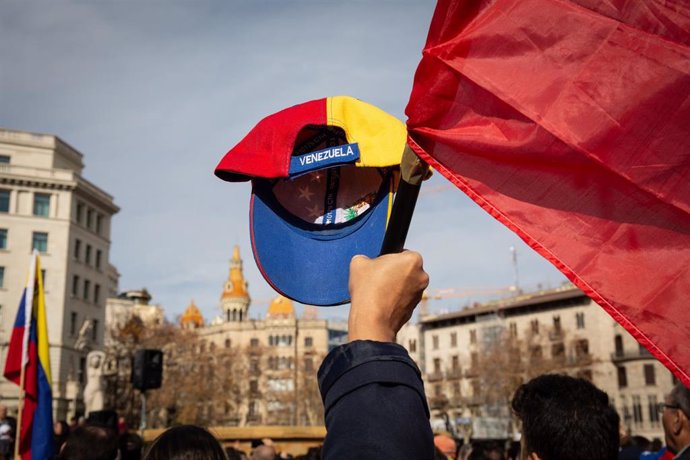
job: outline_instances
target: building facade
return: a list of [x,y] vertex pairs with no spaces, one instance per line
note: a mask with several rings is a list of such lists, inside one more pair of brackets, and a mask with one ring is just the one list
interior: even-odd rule
[[505,438],[513,435],[516,430],[507,405],[518,384],[538,375],[549,371],[587,378],[607,393],[619,413],[626,430],[635,435],[664,439],[657,405],[671,389],[675,381],[671,373],[657,361],[602,309],[577,288],[569,284],[557,289],[518,296],[510,299],[478,305],[448,314],[424,317],[416,324],[407,324],[397,339],[407,349],[423,371],[427,395],[432,411],[432,422],[437,429],[452,428],[460,436],[479,438]]
[[[243,272],[239,249],[236,245],[230,264],[230,270],[220,298],[221,315],[207,324],[197,306],[192,302],[180,318],[180,328],[194,331],[198,339],[198,346],[203,352],[220,355],[222,351],[239,350],[246,360],[246,367],[240,376],[246,386],[243,396],[235,401],[229,399],[223,405],[226,409],[225,424],[242,426],[267,424],[290,425],[313,425],[322,423],[322,409],[316,381],[316,371],[329,349],[345,340],[347,333],[344,324],[331,322],[318,318],[312,309],[306,308],[303,317],[297,318],[292,300],[279,296],[270,303],[265,319],[250,318],[251,301]],[[209,404],[218,406],[217,401]]]
[[[118,272],[109,262],[111,219],[119,210],[111,196],[82,176],[84,166],[82,154],[56,136],[4,129],[0,129],[0,362],[5,362],[8,343],[22,291],[25,285],[32,250],[37,249],[41,256],[46,299],[54,405],[57,419],[63,419],[74,413],[85,378],[86,355],[89,350],[101,348],[103,344],[105,316],[105,299],[117,290]],[[16,406],[18,387],[1,378],[0,396],[9,407]]]

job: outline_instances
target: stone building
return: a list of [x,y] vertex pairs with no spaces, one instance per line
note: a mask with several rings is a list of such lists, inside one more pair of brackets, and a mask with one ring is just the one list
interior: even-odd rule
[[195,331],[199,340],[198,346],[208,353],[217,353],[221,350],[236,349],[241,351],[248,361],[248,369],[243,376],[248,389],[247,394],[237,406],[228,403],[226,424],[236,425],[289,424],[309,425],[317,424],[322,408],[316,385],[316,372],[322,360],[332,347],[342,342],[347,333],[343,324],[321,319],[307,309],[307,313],[300,318],[296,316],[293,301],[279,295],[270,303],[265,319],[250,318],[250,297],[243,273],[239,249],[236,245],[230,263],[230,270],[220,298],[221,315],[207,324],[193,301],[180,318],[180,327]]
[[507,404],[516,386],[535,375],[546,372],[558,372],[587,378],[607,393],[618,411],[625,428],[634,435],[663,439],[663,432],[657,407],[675,383],[672,374],[643,348],[600,307],[574,286],[569,284],[557,289],[517,296],[509,299],[478,305],[447,314],[423,317],[417,324],[407,324],[399,334],[398,341],[405,346],[422,369],[434,425],[437,429],[452,428],[460,435],[485,438],[508,437],[514,429]]
[[[0,362],[5,362],[8,342],[22,291],[25,285],[32,249],[40,251],[46,298],[55,419],[63,419],[74,413],[85,376],[86,355],[90,349],[101,349],[103,344],[105,313],[105,299],[117,291],[118,272],[109,262],[111,219],[119,210],[110,195],[83,177],[83,155],[56,136],[0,128]],[[9,407],[15,406],[19,388],[4,379],[0,379],[0,394]]]
[[165,322],[165,318],[163,308],[159,305],[150,303],[152,297],[145,288],[140,290],[131,290],[125,291],[115,296],[106,299],[105,326],[106,325],[104,343],[107,347],[113,339],[112,334],[117,332],[119,328],[123,327],[129,320],[135,317],[139,319],[144,325],[153,327],[161,325]]

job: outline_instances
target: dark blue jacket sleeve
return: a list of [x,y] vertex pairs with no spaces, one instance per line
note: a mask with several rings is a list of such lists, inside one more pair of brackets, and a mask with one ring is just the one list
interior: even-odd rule
[[432,460],[434,456],[433,438],[429,420],[429,414],[420,371],[405,349],[397,344],[368,341],[355,341],[337,348],[326,357],[318,372],[319,386],[324,404],[327,433],[322,452],[323,460],[358,459]]

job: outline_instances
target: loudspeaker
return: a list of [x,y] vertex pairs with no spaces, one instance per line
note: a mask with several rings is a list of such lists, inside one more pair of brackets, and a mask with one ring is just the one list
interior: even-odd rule
[[133,361],[132,370],[132,383],[135,388],[142,391],[160,388],[162,380],[163,354],[161,350],[147,349],[135,350]]

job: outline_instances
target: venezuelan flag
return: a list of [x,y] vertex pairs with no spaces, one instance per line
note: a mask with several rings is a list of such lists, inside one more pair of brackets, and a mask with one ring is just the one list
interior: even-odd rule
[[[4,374],[7,379],[21,386],[24,394],[23,405],[20,416],[19,439],[19,454],[23,460],[43,460],[51,458],[54,450],[53,445],[52,396],[46,309],[40,261],[37,251],[34,251],[27,285],[23,291],[10,341]],[[24,372],[22,377],[22,367]]]

